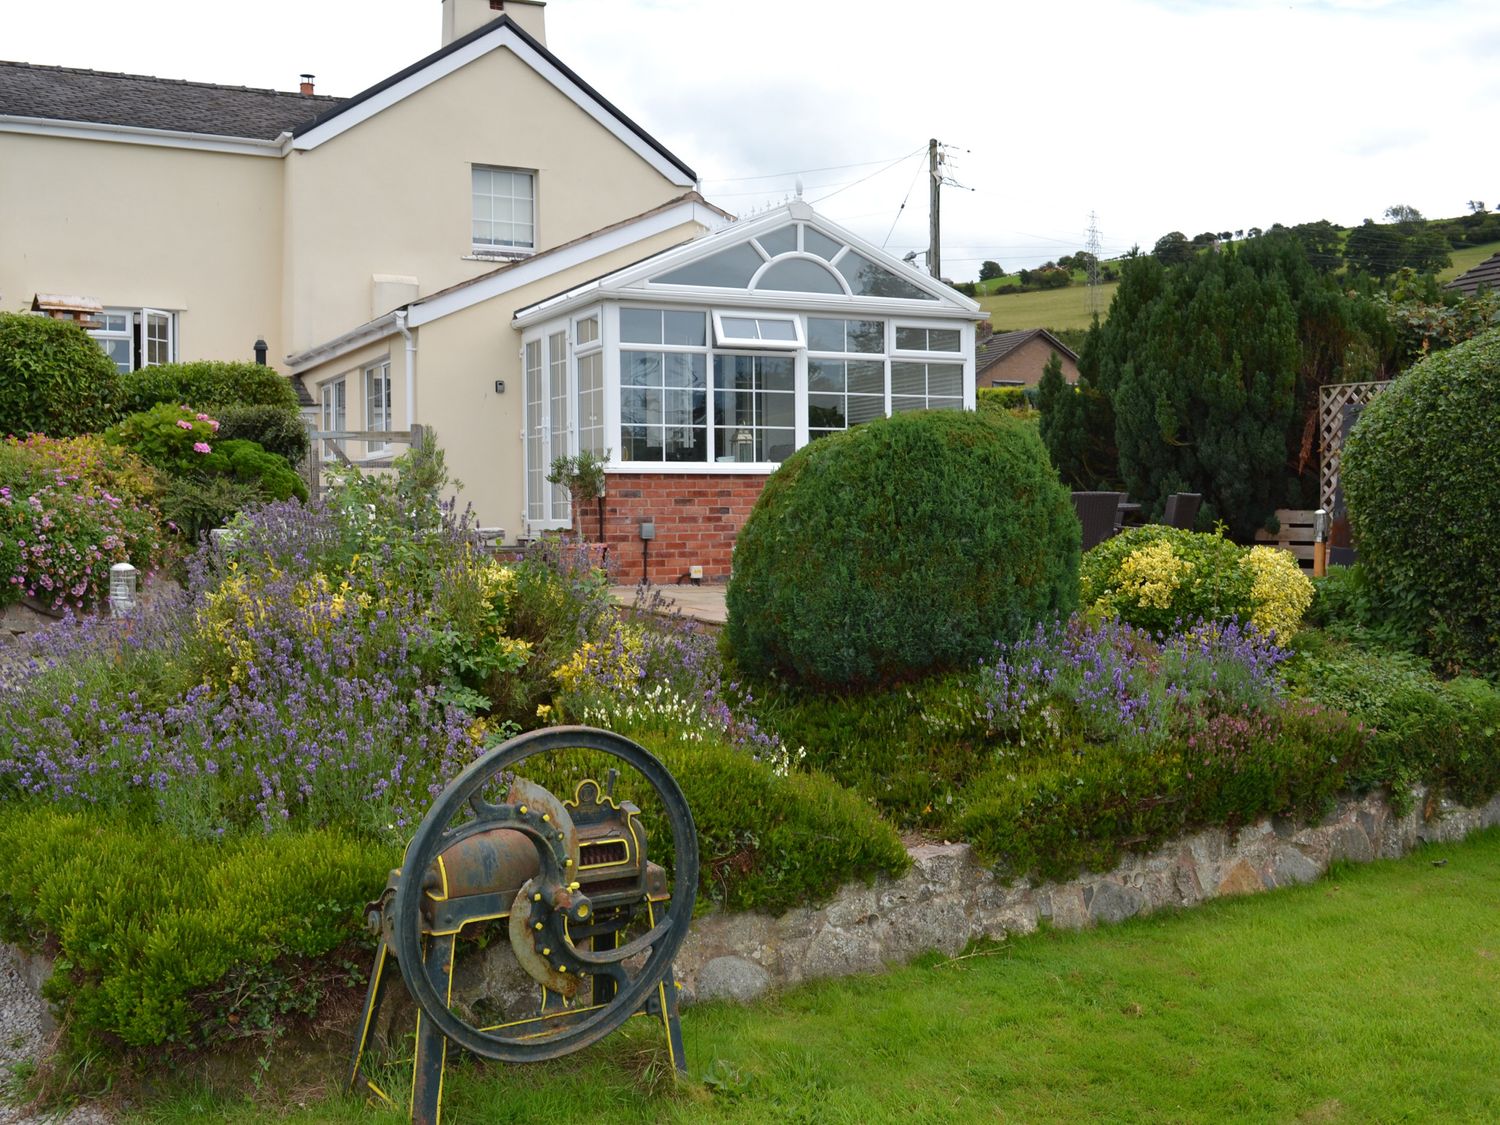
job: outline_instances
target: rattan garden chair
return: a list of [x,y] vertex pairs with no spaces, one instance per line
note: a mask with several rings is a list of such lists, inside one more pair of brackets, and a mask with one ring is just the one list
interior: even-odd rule
[[1202,498],[1201,494],[1172,494],[1167,499],[1162,522],[1170,527],[1188,530],[1193,530]]
[[1117,530],[1119,505],[1123,494],[1118,492],[1075,491],[1071,495],[1082,529],[1082,549],[1086,551],[1111,537]]

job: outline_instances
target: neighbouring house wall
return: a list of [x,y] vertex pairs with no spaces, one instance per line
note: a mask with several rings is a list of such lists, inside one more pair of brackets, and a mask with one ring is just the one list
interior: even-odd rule
[[[997,384],[1012,385],[1018,381],[1028,386],[1034,386],[1040,382],[1045,364],[1056,349],[1044,339],[1032,338],[1013,350],[997,362],[977,374],[977,387],[989,387]],[[1076,383],[1078,378],[1077,363],[1059,351],[1064,379],[1071,384]]]
[[157,307],[178,313],[179,355],[185,359],[251,360],[257,333],[266,339],[272,362],[285,355],[280,303],[282,202],[280,159],[123,143],[0,133],[0,308],[11,311],[27,308],[37,291],[93,297],[112,307]]
[[[618,568],[616,581],[626,583],[640,581],[644,573],[654,584],[672,584],[687,576],[691,565],[702,565],[704,581],[723,582],[729,577],[735,540],[768,478],[768,474],[609,473],[607,477],[605,540]],[[657,534],[647,553],[638,531],[642,519],[653,519]],[[580,530],[590,541],[597,540],[597,514],[591,509],[582,521]]]
[[666,179],[510,51],[498,48],[313,149],[293,152],[286,160],[286,263],[283,296],[289,353],[307,350],[370,319],[373,274],[416,277],[420,293],[429,294],[495,269],[496,260],[472,257],[471,165],[479,164],[535,171],[537,249],[545,250],[664,203],[688,190]]

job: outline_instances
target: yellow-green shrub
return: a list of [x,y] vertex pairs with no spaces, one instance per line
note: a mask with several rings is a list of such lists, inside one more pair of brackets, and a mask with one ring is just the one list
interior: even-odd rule
[[1218,533],[1198,533],[1157,525],[1129,529],[1085,553],[1080,572],[1081,605],[1094,616],[1116,615],[1130,624],[1160,632],[1196,621],[1237,618],[1286,639],[1296,632],[1313,595],[1313,587],[1289,553],[1266,547],[1242,548]]

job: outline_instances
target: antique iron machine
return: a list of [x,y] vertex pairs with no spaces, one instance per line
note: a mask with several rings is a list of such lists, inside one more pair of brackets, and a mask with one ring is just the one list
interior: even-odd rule
[[[555,727],[521,735],[487,752],[459,775],[436,800],[408,845],[402,866],[367,910],[380,939],[353,1051],[349,1086],[392,1101],[363,1070],[394,960],[418,1012],[411,1103],[412,1121],[437,1125],[441,1114],[444,1065],[449,1042],[487,1058],[515,1063],[558,1057],[597,1042],[637,1013],[661,1020],[674,1067],[685,1070],[672,964],[691,921],[699,872],[697,832],[681,788],[660,761],[645,748],[617,734],[587,727]],[[453,992],[457,954],[478,952],[468,938],[499,927],[501,937],[483,956],[492,964],[496,945],[513,957],[512,976],[526,985],[497,1008]],[[648,859],[647,819],[669,836],[671,870]],[[635,797],[650,804],[649,814],[617,792],[622,766],[629,768]],[[537,779],[572,792],[562,801]]]

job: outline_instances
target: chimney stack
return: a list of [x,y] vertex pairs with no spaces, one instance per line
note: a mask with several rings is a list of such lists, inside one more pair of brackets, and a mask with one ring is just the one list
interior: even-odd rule
[[310,73],[301,73],[300,93],[305,96],[309,96],[314,94],[314,81],[315,75]]
[[531,36],[545,45],[544,0],[442,0],[442,46],[446,45],[503,16],[507,16]]

